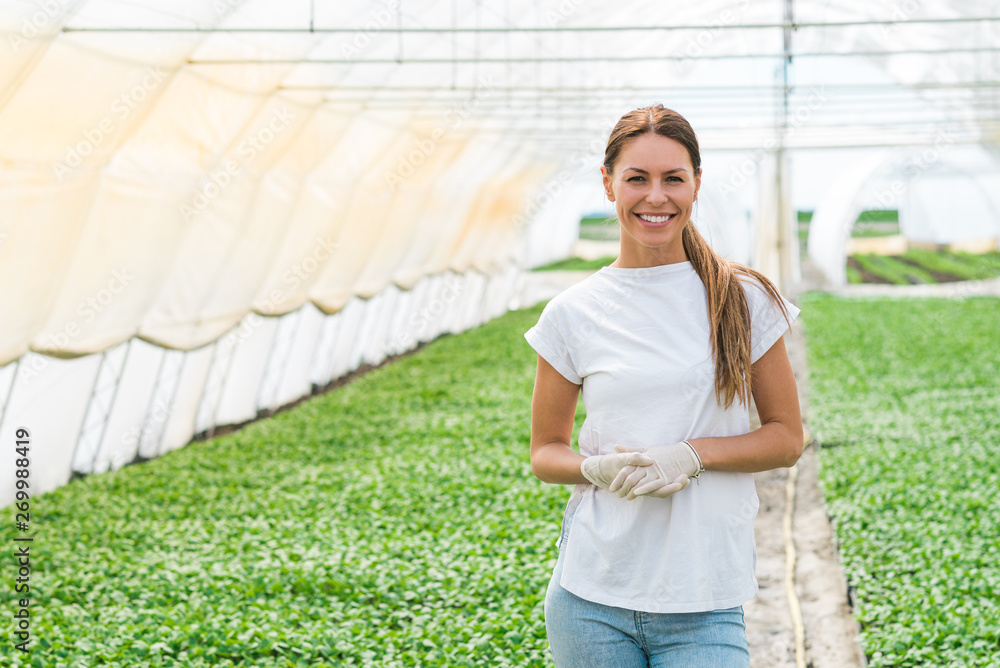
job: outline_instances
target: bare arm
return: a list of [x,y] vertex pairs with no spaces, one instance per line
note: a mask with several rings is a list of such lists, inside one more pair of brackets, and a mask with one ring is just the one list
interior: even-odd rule
[[756,472],[794,465],[803,451],[803,432],[796,385],[783,340],[779,339],[753,366],[753,381],[752,394],[760,417],[761,427],[744,435],[723,437],[688,439],[699,454],[706,469],[723,471]]
[[530,456],[532,473],[543,482],[562,484],[589,483],[581,473],[580,466],[584,457],[571,449],[570,444],[580,386],[569,381],[539,355],[532,401]]

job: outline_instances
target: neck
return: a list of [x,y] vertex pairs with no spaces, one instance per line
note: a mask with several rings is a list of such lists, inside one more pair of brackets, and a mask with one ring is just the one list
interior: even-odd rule
[[684,262],[689,260],[682,244],[671,244],[667,246],[655,248],[639,245],[622,237],[619,256],[610,266],[622,268],[644,268]]

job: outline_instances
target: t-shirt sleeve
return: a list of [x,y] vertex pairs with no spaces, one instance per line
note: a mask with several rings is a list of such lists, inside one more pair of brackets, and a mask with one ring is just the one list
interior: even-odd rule
[[773,302],[765,289],[755,281],[746,280],[744,286],[750,311],[751,325],[751,362],[754,363],[760,359],[789,328],[789,323],[794,321],[801,311],[797,307],[782,296],[782,301],[788,313],[788,322],[778,306]]
[[567,339],[567,331],[566,324],[558,315],[558,309],[555,303],[550,301],[543,310],[537,323],[524,334],[525,339],[539,355],[569,381],[580,386],[583,381],[576,368]]

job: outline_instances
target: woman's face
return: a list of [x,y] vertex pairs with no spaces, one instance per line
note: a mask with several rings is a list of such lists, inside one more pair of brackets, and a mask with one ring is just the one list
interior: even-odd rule
[[666,264],[687,260],[681,237],[682,230],[689,222],[700,184],[700,174],[695,174],[686,148],[675,140],[652,133],[646,133],[631,140],[620,153],[611,174],[602,166],[603,182],[608,199],[614,203],[622,234],[622,259],[628,267],[638,261],[644,264]]

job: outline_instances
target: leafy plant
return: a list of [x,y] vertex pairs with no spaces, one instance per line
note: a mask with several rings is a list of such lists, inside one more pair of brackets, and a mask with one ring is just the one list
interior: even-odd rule
[[963,280],[986,279],[1000,276],[1000,253],[973,254],[915,248],[911,248],[899,256],[886,256],[871,254],[863,254],[851,256],[851,260],[857,262],[857,266],[847,265],[847,278],[849,283],[860,283],[865,281],[864,271],[896,284],[927,283]]
[[[536,321],[542,305],[512,313],[459,336],[441,338],[421,350],[285,412],[214,440],[196,443],[146,463],[82,479],[33,499],[32,651],[24,657],[7,641],[0,650],[0,665],[161,667],[254,666],[549,666],[542,610],[544,591],[557,554],[554,545],[568,489],[540,483],[530,472],[528,449],[535,355],[521,335]],[[13,610],[14,590],[5,586],[0,597],[5,610]]]
[[1000,665],[1000,356],[995,345],[1000,300],[983,298],[962,300],[846,300],[811,293],[802,303],[807,328],[811,425],[815,438],[825,446],[821,451],[821,480],[836,530],[841,557],[850,585],[870,667],[980,666]]
[[875,254],[859,254],[852,256],[859,264],[862,269],[876,275],[881,276],[895,284],[934,283],[936,282],[933,276],[923,269],[901,261],[893,257]]

